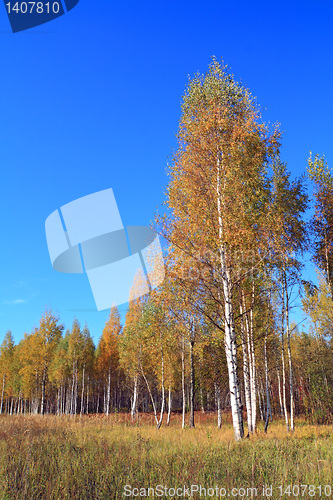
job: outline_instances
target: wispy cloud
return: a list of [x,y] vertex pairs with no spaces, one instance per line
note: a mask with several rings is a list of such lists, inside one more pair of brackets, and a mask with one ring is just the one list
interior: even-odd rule
[[38,294],[30,285],[27,280],[19,280],[13,283],[1,290],[0,297],[0,305],[10,307],[18,306],[26,304],[32,301]]
[[14,305],[23,304],[29,302],[30,298],[25,299],[17,298],[19,299],[9,300],[10,301],[6,300],[3,303],[6,305]]

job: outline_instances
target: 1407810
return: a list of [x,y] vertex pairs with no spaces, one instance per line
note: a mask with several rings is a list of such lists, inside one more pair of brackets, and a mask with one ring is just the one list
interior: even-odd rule
[[47,3],[39,2],[8,2],[6,5],[8,14],[15,12],[15,13],[20,14],[18,13],[25,14],[31,14],[35,13],[42,14],[44,13],[49,14],[49,13],[58,14],[60,10],[60,6],[59,2],[45,2]]
[[278,486],[277,488],[279,491],[281,497],[285,496],[293,498],[298,497],[308,498],[309,497],[331,497],[332,493],[332,488],[330,484],[324,485],[323,486],[302,484],[299,485],[295,484],[296,485]]

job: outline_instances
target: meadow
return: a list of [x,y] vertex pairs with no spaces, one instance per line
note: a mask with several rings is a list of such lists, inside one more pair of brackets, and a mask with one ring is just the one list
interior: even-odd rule
[[235,443],[232,426],[225,414],[222,430],[217,429],[215,413],[202,414],[198,413],[196,417],[196,427],[181,429],[180,415],[173,415],[169,427],[163,426],[158,430],[154,427],[152,415],[141,415],[136,423],[132,423],[128,415],[115,413],[108,417],[101,416],[69,417],[43,416],[1,416],[0,421],[0,499],[101,500],[141,497],[149,493],[149,498],[200,498],[200,484],[202,498],[328,498],[333,495],[332,474],[333,442],[332,438],[333,426],[310,426],[303,421],[296,421],[296,431],[291,435],[287,433],[282,421],[272,422],[266,435],[260,424],[256,435],[239,443]]

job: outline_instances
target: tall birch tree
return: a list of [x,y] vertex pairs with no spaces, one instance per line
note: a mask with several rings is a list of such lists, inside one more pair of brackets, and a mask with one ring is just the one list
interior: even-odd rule
[[314,185],[314,198],[315,212],[312,218],[311,225],[313,240],[313,260],[321,271],[325,273],[327,281],[329,285],[331,298],[333,302],[333,207],[333,177],[324,157],[320,157],[317,154],[313,160],[311,154],[308,160],[308,167],[307,171],[310,178]]
[[12,369],[12,364],[14,349],[14,340],[11,331],[7,331],[4,339],[0,347],[0,362],[1,384],[1,394],[0,411],[1,415],[3,411],[3,405],[6,386],[10,380]]
[[[255,249],[258,261],[262,258],[259,249],[264,253],[269,233],[268,226],[271,221],[269,211],[269,187],[267,168],[278,147],[279,133],[270,134],[265,126],[259,122],[259,112],[249,91],[235,81],[224,66],[213,60],[206,75],[198,75],[190,81],[183,99],[182,110],[178,136],[179,147],[170,170],[170,181],[167,194],[167,202],[171,215],[165,218],[164,233],[175,251],[175,256],[184,263],[185,257],[199,261],[203,272],[196,278],[198,294],[202,289],[202,299],[198,301],[198,307],[203,313],[205,297],[214,302],[215,307],[208,317],[223,334],[228,369],[230,399],[235,439],[240,440],[244,436],[241,396],[238,370],[234,294],[235,287],[241,281],[243,272],[237,267],[240,253],[245,254]],[[181,280],[184,285],[192,279],[186,271]]]
[[[278,159],[274,166],[272,203],[274,208],[275,218],[275,239],[272,251],[276,267],[276,279],[280,290],[282,311],[281,320],[281,352],[283,387],[283,404],[287,430],[294,431],[294,402],[293,371],[291,349],[291,338],[290,315],[293,287],[301,281],[300,272],[302,265],[297,257],[307,248],[307,231],[303,215],[308,205],[308,200],[302,178],[290,181],[290,174],[283,163]],[[290,427],[288,420],[286,398],[285,345],[285,333],[287,342],[287,353],[289,369],[290,421]]]
[[99,344],[98,355],[98,359],[97,363],[103,379],[106,383],[106,405],[105,412],[109,416],[111,395],[111,384],[116,382],[117,373],[119,369],[119,336],[122,329],[119,312],[117,306],[112,306],[109,317],[105,325]]

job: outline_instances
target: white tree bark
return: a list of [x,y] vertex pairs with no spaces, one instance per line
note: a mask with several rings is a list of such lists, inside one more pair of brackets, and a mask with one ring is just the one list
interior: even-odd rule
[[265,332],[264,349],[265,376],[266,396],[266,411],[265,428],[265,432],[267,432],[269,422],[269,418],[271,415],[271,407],[270,403],[269,386],[268,369],[267,348],[268,326],[268,324]]
[[77,407],[78,389],[78,380],[77,365],[77,361],[76,359],[75,366],[75,375],[74,398],[74,415],[76,416],[77,411]]
[[83,413],[84,411],[84,407],[83,409],[84,403],[84,395],[85,377],[85,365],[83,366],[82,377],[82,385],[81,398],[80,415],[81,417]]
[[285,351],[284,328],[285,305],[285,300],[284,287],[283,285],[283,291],[282,296],[283,294],[282,303],[282,314],[281,337],[281,350],[282,372],[282,392],[283,410],[286,424],[286,428],[288,432],[289,430],[289,421],[287,409],[286,398],[286,380],[285,357]]
[[220,385],[216,383],[214,385],[216,398],[218,414],[218,428],[220,429],[222,426],[222,413],[221,396],[221,392]]
[[90,413],[89,412],[89,384],[90,380],[89,375],[88,375],[86,391],[86,414]]
[[287,281],[286,272],[284,268],[283,275],[284,281],[285,303],[286,330],[287,334],[287,347],[289,367],[289,374],[290,396],[290,431],[293,432],[294,430],[294,404],[293,383],[293,371],[291,351],[291,347],[290,343],[291,339],[291,334],[289,320],[289,299]]
[[[282,398],[281,385],[281,377],[279,368],[277,365],[277,371],[278,387],[279,401],[280,409],[280,413],[282,417],[284,415],[283,404]],[[278,358],[278,362],[279,364],[279,360]]]
[[168,398],[168,408],[167,421],[166,425],[169,426],[170,422],[171,412],[172,401],[171,392],[171,385],[169,385]]
[[185,379],[185,351],[184,353],[185,348],[185,344],[184,337],[182,337],[181,359],[182,371],[182,428],[185,428],[185,422],[186,402]]
[[4,393],[5,387],[5,383],[6,375],[4,372],[3,379],[2,390],[1,397],[0,414],[2,414],[3,406]]
[[109,414],[110,404],[110,400],[111,382],[111,366],[109,366],[108,379],[107,393],[106,402],[106,413],[107,417]]
[[161,378],[162,398],[161,407],[160,418],[157,424],[157,429],[159,429],[161,427],[163,419],[164,408],[165,404],[165,396],[164,377],[164,359],[163,350],[161,347]]
[[217,157],[217,184],[216,188],[217,194],[218,221],[219,235],[219,243],[220,265],[224,296],[224,310],[225,348],[229,378],[229,384],[230,398],[232,417],[235,436],[236,441],[241,440],[244,436],[242,408],[240,395],[240,391],[237,366],[237,350],[236,335],[234,325],[234,318],[232,298],[232,289],[229,269],[227,265],[226,250],[226,245],[224,241],[223,212],[223,198],[221,188],[221,180],[222,172],[220,162],[220,156]]
[[250,312],[250,327],[249,344],[251,364],[251,376],[250,380],[251,394],[251,400],[252,412],[251,410],[252,418],[252,432],[256,431],[257,404],[256,397],[257,393],[256,376],[256,363],[254,345],[253,322],[254,293],[254,284],[253,282],[252,293],[252,298]]
[[191,338],[190,343],[190,420],[189,425],[192,429],[193,428],[195,427],[194,418],[194,404],[195,382],[195,378],[194,357],[194,342],[193,338]]
[[244,300],[244,296],[243,294],[240,304],[241,326],[242,351],[243,353],[243,368],[244,384],[245,400],[247,412],[247,416],[248,434],[251,434],[253,432],[252,425],[252,408],[251,399],[250,378],[249,363],[248,354],[249,350],[248,347],[248,343],[245,336],[245,319],[243,315],[245,314],[245,310],[243,308]]
[[137,374],[134,378],[134,383],[133,398],[131,412],[131,416],[134,421],[137,409],[138,391],[138,378]]
[[75,362],[73,359],[73,367],[72,384],[71,394],[70,409],[70,414],[72,415],[74,412],[74,398],[75,374]]
[[286,378],[285,361],[284,356],[285,358],[284,347],[284,339],[282,339],[283,344],[281,356],[282,360],[282,383],[283,403],[283,407],[287,431],[289,431],[289,421],[287,409],[286,400]]
[[159,420],[157,416],[157,411],[155,401],[152,394],[149,383],[142,368],[141,369],[141,373],[145,381],[147,387],[148,393],[150,397],[153,408],[155,420],[158,427],[159,424]]

